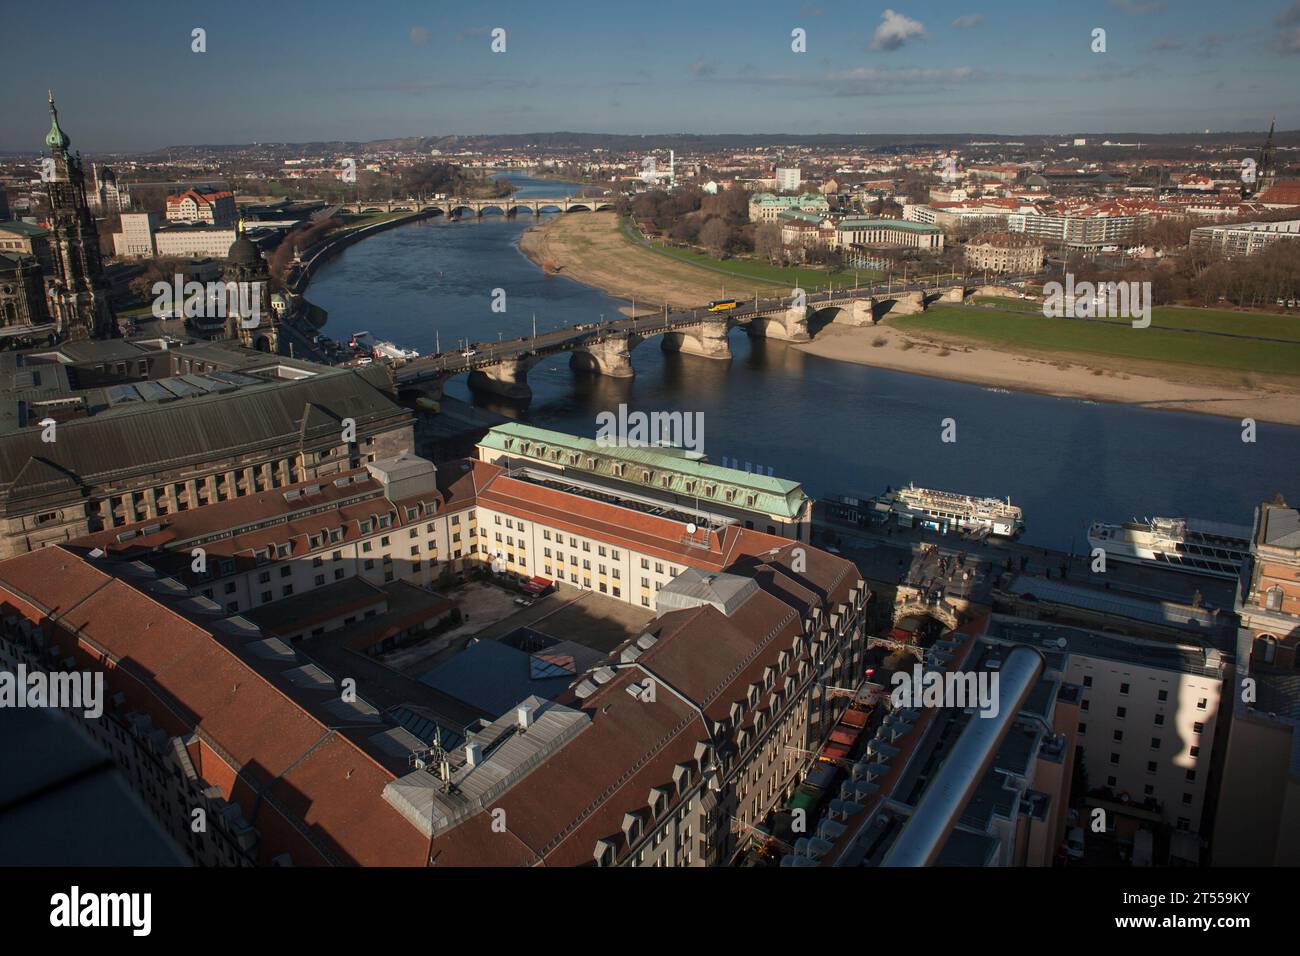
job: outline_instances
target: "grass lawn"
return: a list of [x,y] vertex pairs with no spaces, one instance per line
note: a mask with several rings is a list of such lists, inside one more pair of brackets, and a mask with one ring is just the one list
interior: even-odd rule
[[1300,316],[1293,316],[1264,313],[1249,313],[1210,309],[1171,307],[1157,307],[1152,310],[1153,326],[1172,328],[1188,328],[1208,331],[1227,332],[1288,340],[1300,342]]
[[872,270],[844,269],[829,271],[809,267],[799,268],[782,267],[750,259],[718,259],[688,248],[673,247],[660,242],[651,242],[650,246],[658,252],[688,263],[731,274],[744,279],[768,282],[788,288],[800,286],[807,291],[821,291],[831,282],[837,287],[852,286],[856,281],[865,284],[883,278],[883,274]]
[[[1198,315],[1200,310],[1153,310],[1153,326],[1142,330],[1129,326],[1044,317],[989,309],[934,305],[924,314],[892,318],[887,321],[905,331],[930,332],[952,335],[1011,350],[1029,350],[1062,355],[1099,355],[1240,371],[1300,377],[1300,337],[1292,330],[1296,345],[1228,338],[1171,330],[1159,326],[1173,324],[1192,327],[1197,321],[1217,329],[1246,318],[1258,318],[1264,321],[1296,321],[1278,316],[1246,316],[1230,313]],[[1177,313],[1171,320],[1164,312]]]

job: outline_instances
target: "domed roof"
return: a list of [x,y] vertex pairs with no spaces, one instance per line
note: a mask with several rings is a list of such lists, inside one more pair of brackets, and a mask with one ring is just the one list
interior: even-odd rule
[[232,244],[227,255],[228,261],[233,264],[244,265],[255,265],[261,260],[256,247],[248,237],[241,233]]

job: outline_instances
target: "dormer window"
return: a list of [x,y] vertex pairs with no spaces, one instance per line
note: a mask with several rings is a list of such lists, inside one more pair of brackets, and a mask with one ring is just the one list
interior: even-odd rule
[[651,819],[657,819],[663,813],[667,806],[673,791],[665,787],[655,787],[650,790],[647,801],[649,808]]
[[692,768],[687,764],[677,764],[674,769],[673,776],[673,781],[676,791],[679,796],[684,794],[691,787],[692,775]]
[[622,826],[622,830],[628,846],[631,847],[639,838],[641,834],[642,824],[639,816],[629,812],[624,815]]
[[[711,744],[704,741],[699,741],[696,745],[693,759],[702,767],[706,765],[710,762],[713,752],[713,748]],[[715,733],[721,733],[721,724],[715,728]]]
[[593,856],[598,867],[606,867],[611,866],[614,862],[616,850],[615,844],[611,841],[607,839],[597,840],[594,850]]

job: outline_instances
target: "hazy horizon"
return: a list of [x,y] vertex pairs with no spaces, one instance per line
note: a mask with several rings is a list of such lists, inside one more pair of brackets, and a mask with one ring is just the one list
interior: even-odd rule
[[[404,1],[376,11],[348,0],[325,0],[306,11],[236,0],[217,10],[187,10],[155,0],[103,10],[57,0],[9,11],[11,90],[0,110],[0,151],[38,151],[48,128],[45,91],[52,87],[73,146],[86,152],[147,152],[177,146],[368,141],[420,137],[535,134],[540,129],[625,135],[711,134],[715,129],[780,128],[785,132],[730,135],[848,135],[885,129],[894,135],[1114,135],[1117,128],[1155,134],[1265,130],[1274,116],[1282,129],[1300,129],[1300,0],[1244,0],[1227,8],[1211,0],[1105,0],[1047,8],[1031,0],[932,0],[867,7],[838,0],[703,8],[685,0],[666,0],[653,6],[614,2],[594,15],[572,0],[539,7],[518,2],[444,10]],[[1092,51],[1096,29],[1105,29],[1106,52]],[[192,51],[194,29],[203,29],[205,52]],[[496,28],[504,29],[504,53],[491,50]]]

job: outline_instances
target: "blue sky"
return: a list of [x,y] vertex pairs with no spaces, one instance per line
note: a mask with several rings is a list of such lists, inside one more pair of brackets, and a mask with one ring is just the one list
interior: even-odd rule
[[[881,5],[831,0],[716,2],[693,0],[492,3],[235,0],[209,5],[157,2],[92,5],[54,1],[13,6],[6,11],[6,95],[0,109],[0,149],[36,149],[48,127],[44,90],[52,86],[75,147],[90,151],[144,149],[176,144],[383,138],[393,136],[574,130],[631,133],[690,132],[1154,132],[1264,128],[1275,113],[1280,128],[1300,128],[1300,0],[900,0]],[[206,29],[207,53],[191,52],[191,30]],[[506,52],[490,51],[492,27],[506,29]],[[1094,28],[1106,29],[1106,53],[1089,50]],[[807,52],[792,52],[791,30],[806,30]]]

